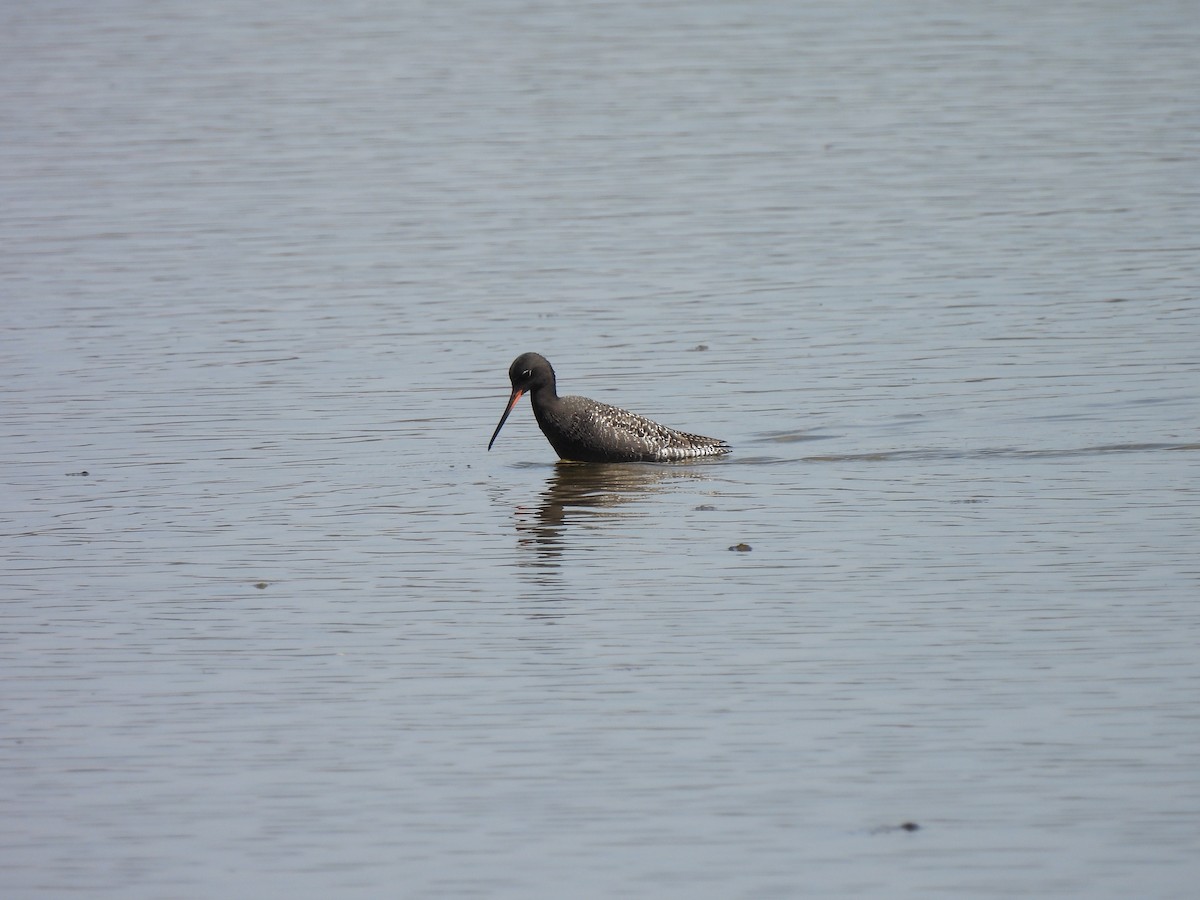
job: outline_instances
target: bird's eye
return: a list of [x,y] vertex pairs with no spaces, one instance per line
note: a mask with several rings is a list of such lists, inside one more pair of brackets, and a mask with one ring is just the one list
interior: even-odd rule
[[532,370],[524,370],[522,373],[523,377],[531,377],[532,375]]

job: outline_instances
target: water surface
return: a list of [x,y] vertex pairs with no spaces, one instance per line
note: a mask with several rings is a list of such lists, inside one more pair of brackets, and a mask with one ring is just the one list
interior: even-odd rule
[[[101,4],[61,2],[5,11],[0,36],[3,504],[0,888],[10,897],[561,897],[1191,896],[1200,868],[1197,504],[1200,341],[1196,16],[1193,4],[777,4]],[[523,401],[489,454],[484,449],[508,395],[507,364],[526,349],[551,358],[563,388],[732,442],[733,457],[678,466],[558,464]]]

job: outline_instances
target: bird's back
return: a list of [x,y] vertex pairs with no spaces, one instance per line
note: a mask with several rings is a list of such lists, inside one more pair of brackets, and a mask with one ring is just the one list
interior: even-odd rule
[[732,450],[724,441],[673,429],[618,407],[577,396],[558,397],[552,409],[538,415],[539,425],[561,458],[574,460],[600,462],[652,461],[668,461],[726,454]]

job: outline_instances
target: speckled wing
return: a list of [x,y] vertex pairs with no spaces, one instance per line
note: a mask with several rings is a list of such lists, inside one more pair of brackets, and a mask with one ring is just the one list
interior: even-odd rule
[[649,460],[654,461],[668,461],[729,453],[731,448],[721,440],[675,430],[623,409],[581,397],[562,397],[562,401],[571,410],[567,430],[573,442],[583,445],[606,448],[609,461]]

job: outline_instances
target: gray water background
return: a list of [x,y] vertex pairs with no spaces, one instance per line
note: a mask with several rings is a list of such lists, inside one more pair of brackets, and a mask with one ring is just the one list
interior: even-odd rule
[[[0,892],[5,897],[1192,897],[1200,874],[1200,565],[1197,561],[1200,393],[1200,10],[1194,2],[608,2],[63,2],[0,9],[0,809]],[[732,458],[695,465],[603,467],[557,464],[523,400],[490,454],[484,448],[508,394],[506,366],[525,349],[551,358],[563,388],[732,442]]]

